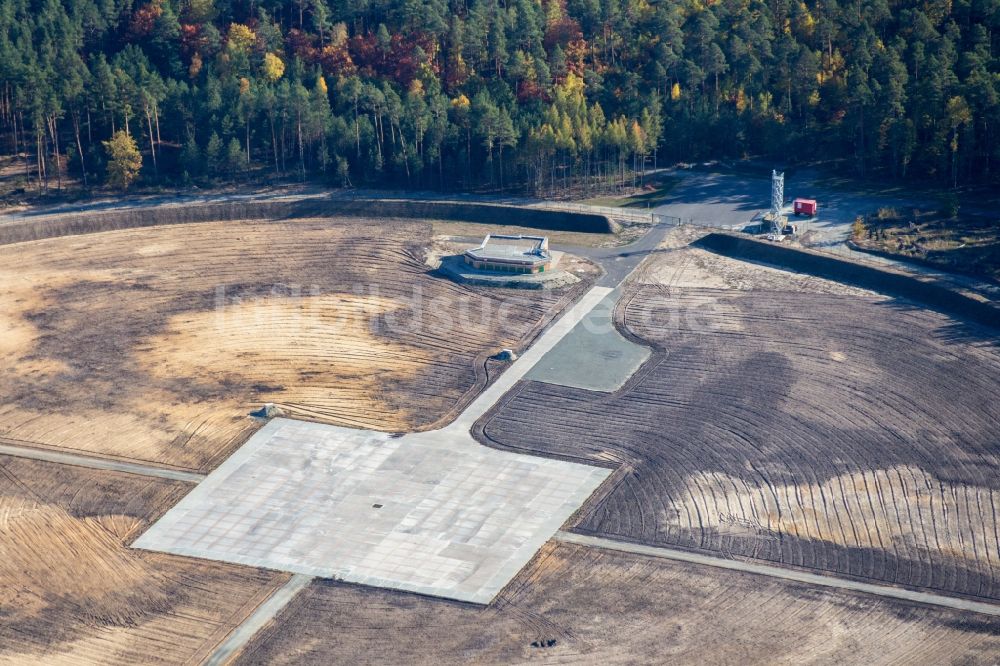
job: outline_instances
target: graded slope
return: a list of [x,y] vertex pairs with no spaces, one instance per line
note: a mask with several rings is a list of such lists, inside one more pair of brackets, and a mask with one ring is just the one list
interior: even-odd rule
[[315,581],[248,645],[236,664],[419,664],[514,663],[631,664],[640,663],[707,664],[895,663],[991,665],[1000,647],[1000,623],[993,618],[811,587],[752,575],[561,543],[549,543],[488,608],[327,581]]
[[185,483],[0,456],[0,604],[4,615],[0,627],[0,663],[133,664],[155,658],[166,664],[196,661],[203,658],[269,594],[287,579],[287,574],[132,550],[126,544],[191,487]]
[[[578,531],[637,542],[695,548],[726,555],[746,556],[847,576],[1000,600],[1000,450],[1000,354],[993,332],[885,298],[822,286],[823,293],[775,291],[771,276],[745,276],[745,283],[771,285],[767,291],[696,287],[674,270],[667,284],[635,284],[618,309],[621,327],[656,350],[643,372],[613,395],[529,382],[481,424],[486,442],[510,450],[616,463],[621,467],[614,489],[590,507],[577,526]],[[656,261],[683,263],[693,258],[681,252]],[[743,265],[746,273],[779,271]]]
[[246,412],[264,402],[276,402],[288,415],[344,425],[393,431],[425,428],[446,417],[486,382],[485,357],[503,347],[518,348],[586,284],[549,295],[463,287],[433,275],[422,261],[431,228],[426,223],[354,221],[329,220],[217,222],[131,229],[0,246],[0,439],[14,444],[62,448],[195,470],[211,468],[255,429]]

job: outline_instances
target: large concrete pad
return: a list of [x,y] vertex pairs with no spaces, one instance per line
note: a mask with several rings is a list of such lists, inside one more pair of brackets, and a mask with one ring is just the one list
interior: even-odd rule
[[479,603],[488,603],[609,475],[608,469],[500,451],[477,444],[469,429],[612,290],[595,286],[565,313],[451,423],[439,431],[398,435],[283,419],[272,420],[134,543],[133,547],[263,567]]
[[390,434],[275,418],[135,542],[134,547],[300,573],[478,603],[488,603],[558,529],[610,473],[607,469],[499,451],[478,445],[467,433],[452,429],[394,437]]

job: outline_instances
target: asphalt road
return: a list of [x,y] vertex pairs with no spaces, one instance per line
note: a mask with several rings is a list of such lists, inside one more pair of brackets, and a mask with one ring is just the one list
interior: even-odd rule
[[681,218],[685,224],[733,229],[740,229],[747,225],[758,213],[768,210],[770,203],[770,184],[769,175],[765,174],[760,178],[756,178],[691,170],[672,169],[661,172],[664,176],[675,181],[666,202],[652,209],[653,213]]
[[[650,210],[658,214],[680,217],[686,222],[701,226],[738,229],[755,222],[755,218],[770,209],[770,172],[762,167],[758,175],[713,172],[705,169],[662,169],[658,173],[675,181],[665,202]],[[941,205],[936,197],[910,191],[885,189],[880,192],[852,190],[849,183],[835,185],[818,171],[803,169],[786,175],[784,187],[785,208],[791,219],[791,202],[798,197],[816,199],[820,205],[816,219],[798,218],[801,231],[813,231],[809,244],[822,248],[841,243],[848,238],[856,216],[873,212],[882,207],[904,210],[911,209],[935,210]],[[962,210],[985,215],[996,214],[993,210],[977,206],[975,202],[962,202]]]
[[553,249],[563,250],[598,263],[606,273],[597,281],[595,286],[614,288],[621,284],[630,273],[648,256],[656,250],[673,225],[661,223],[652,227],[645,235],[628,245],[610,248],[600,248],[577,246],[559,246],[553,245]]
[[[975,278],[937,270],[910,262],[898,261],[853,250],[844,243],[851,237],[853,223],[857,216],[876,211],[883,207],[904,211],[911,209],[935,210],[941,204],[932,196],[922,196],[911,192],[877,193],[850,190],[847,186],[833,186],[818,173],[810,170],[802,170],[786,177],[784,191],[786,204],[785,210],[790,220],[798,224],[801,243],[806,247],[837,255],[852,261],[929,277],[948,286],[975,291],[993,299],[1000,297],[1000,290],[994,285]],[[651,211],[656,214],[681,218],[683,223],[738,231],[757,222],[770,206],[770,174],[763,168],[759,177],[692,169],[666,169],[659,172],[675,181],[666,202]],[[812,219],[794,217],[791,213],[791,201],[798,197],[817,199],[819,206],[818,215]],[[978,208],[973,204],[963,203],[963,210],[978,214],[989,214],[994,212]]]
[[[764,169],[758,177],[698,170],[682,170],[675,169],[663,172],[668,177],[674,179],[675,183],[665,203],[652,210],[656,213],[683,218],[684,222],[704,226],[737,230],[754,223],[770,208],[770,174]],[[849,236],[855,216],[884,207],[904,208],[909,207],[934,206],[931,202],[845,191],[822,184],[812,172],[804,171],[786,177],[784,192],[790,214],[790,202],[797,197],[818,199],[819,215],[811,220],[799,219],[800,232],[812,231],[812,243],[820,247],[843,243]]]

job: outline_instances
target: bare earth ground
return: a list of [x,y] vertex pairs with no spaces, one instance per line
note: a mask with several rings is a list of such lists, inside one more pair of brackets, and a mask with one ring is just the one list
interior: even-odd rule
[[882,251],[905,259],[914,258],[948,270],[969,273],[997,282],[1000,278],[1000,226],[996,216],[962,215],[953,220],[938,212],[913,209],[882,208],[874,214],[867,215],[860,235],[852,240],[861,247]]
[[821,278],[721,256],[689,245],[709,232],[704,228],[685,226],[670,230],[651,259],[641,264],[629,280],[632,285],[654,285],[665,287],[713,288],[746,291],[790,291],[876,298],[880,297],[873,292]]
[[288,574],[133,550],[125,546],[190,488],[189,484],[0,456],[0,663],[95,664],[176,663],[202,659],[269,594],[288,579]]
[[510,400],[483,421],[484,441],[503,448],[620,465],[618,482],[581,517],[578,531],[645,543],[678,546],[755,558],[860,578],[1000,600],[1000,450],[1000,352],[992,332],[955,322],[945,316],[819,280],[716,257],[697,249],[665,249],[628,288],[615,314],[627,334],[654,347],[654,356],[618,393],[611,395],[523,381]]
[[264,402],[278,403],[289,416],[391,431],[427,428],[485,383],[485,357],[504,347],[518,348],[586,285],[586,281],[569,290],[539,294],[471,288],[432,275],[423,260],[432,237],[427,222],[304,220],[275,222],[224,222],[143,228],[45,240],[0,247],[0,440],[23,445],[64,448],[188,469],[209,469],[253,431],[246,412]]
[[537,661],[548,663],[795,664],[807,663],[908,664],[994,664],[1000,647],[1000,624],[994,619],[775,581],[762,577],[565,544],[548,544],[490,606],[485,608],[400,593],[321,581],[314,582],[253,640],[236,663],[243,664],[409,663],[414,664],[514,663]]
[[[852,576],[1000,599],[999,440],[1000,353],[987,332],[859,290],[684,248],[684,230],[669,240],[628,286],[616,316],[626,335],[654,346],[654,358],[616,395],[527,383],[483,425],[496,446],[621,465],[616,483],[581,512],[578,530],[632,540],[749,556]],[[297,416],[390,431],[430,426],[484,380],[485,356],[503,345],[516,347],[573,293],[538,295],[468,289],[428,275],[429,224],[389,227],[330,221],[219,223],[112,232],[0,248],[0,438],[196,469],[209,468],[249,432],[246,410],[266,400]],[[317,580],[248,645],[241,663],[509,663],[536,659],[552,663],[814,663],[997,664],[1000,624],[989,618],[592,548],[552,543],[487,608]],[[191,487],[187,484],[0,456],[0,663],[197,663],[288,576],[284,574],[127,549],[131,541]]]

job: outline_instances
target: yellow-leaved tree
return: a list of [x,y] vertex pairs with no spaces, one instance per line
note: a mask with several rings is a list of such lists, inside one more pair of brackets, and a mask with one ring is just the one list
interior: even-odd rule
[[282,77],[285,70],[285,66],[281,58],[274,54],[270,53],[265,53],[263,61],[263,72],[267,80],[271,83],[275,83]]
[[227,47],[232,51],[240,53],[247,53],[254,45],[256,41],[256,35],[252,29],[245,25],[237,23],[232,23],[229,29],[227,43]]
[[102,142],[109,156],[107,168],[107,181],[115,188],[125,190],[136,180],[142,165],[142,157],[135,141],[130,135],[122,130],[115,132],[110,140]]

